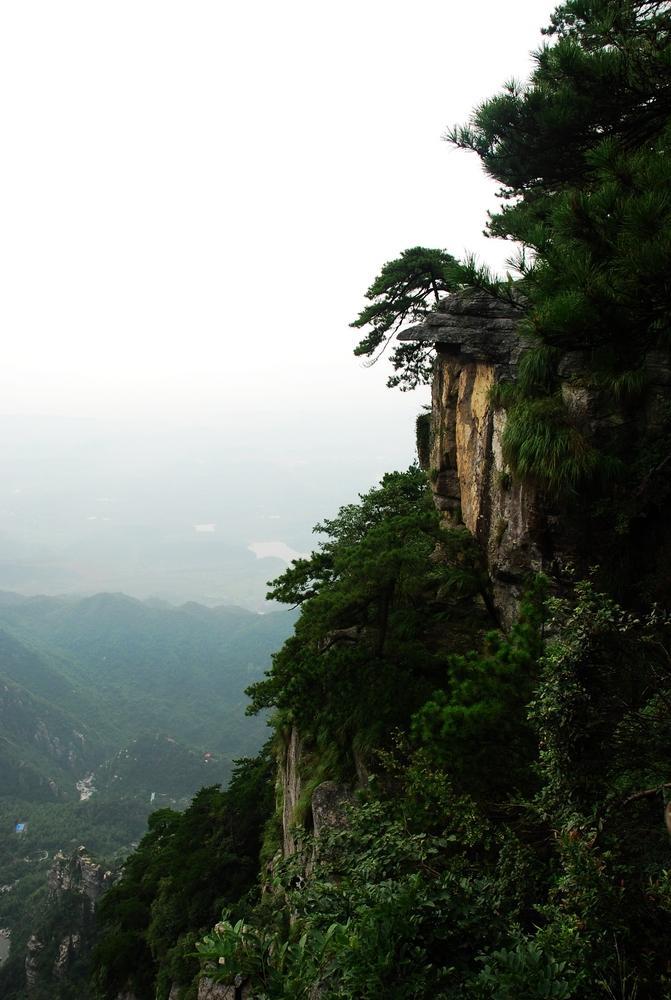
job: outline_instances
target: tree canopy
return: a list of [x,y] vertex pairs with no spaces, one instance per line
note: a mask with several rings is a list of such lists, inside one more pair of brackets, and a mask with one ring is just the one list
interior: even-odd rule
[[[404,251],[398,258],[386,263],[364,296],[370,302],[350,326],[368,330],[354,350],[355,356],[369,357],[369,364],[374,364],[386,350],[394,336],[406,325],[420,320],[437,305],[441,296],[456,289],[459,285],[457,260],[443,250],[415,247]],[[409,390],[427,382],[431,373],[431,346],[408,343],[395,346],[390,355],[395,374],[388,378],[388,386]]]
[[[477,547],[465,529],[446,530],[440,526],[423,472],[414,466],[406,472],[386,474],[378,487],[361,496],[359,504],[345,505],[335,517],[317,525],[315,530],[327,536],[310,558],[298,560],[272,584],[268,597],[302,606],[294,634],[274,657],[269,676],[249,689],[253,713],[265,708],[278,709],[277,722],[297,722],[305,736],[318,734],[350,755],[353,736],[365,734],[371,745],[383,739],[392,721],[403,726],[443,676],[444,665],[436,635],[437,623],[455,642],[465,613],[471,626],[487,622],[486,612],[473,608],[473,600],[485,587]],[[431,559],[438,546],[442,558]]]

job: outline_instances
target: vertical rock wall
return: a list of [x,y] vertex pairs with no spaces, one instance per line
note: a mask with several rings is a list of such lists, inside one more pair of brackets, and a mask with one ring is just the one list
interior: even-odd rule
[[[487,560],[494,602],[504,628],[515,620],[524,583],[530,573],[542,571],[560,581],[568,564],[584,575],[594,565],[607,565],[617,547],[620,573],[624,580],[649,575],[646,598],[669,602],[671,595],[666,566],[671,556],[671,529],[662,498],[667,496],[671,453],[651,451],[649,474],[644,473],[635,499],[636,517],[613,544],[612,527],[595,517],[589,500],[568,494],[560,500],[551,499],[531,483],[515,480],[504,462],[501,444],[507,413],[493,401],[492,387],[516,381],[520,358],[530,344],[520,332],[521,303],[500,301],[485,293],[469,290],[445,298],[423,323],[403,332],[399,339],[434,344],[437,353],[432,396],[430,473],[436,504],[448,524],[463,523],[477,539]],[[598,449],[628,455],[634,463],[652,438],[663,438],[671,409],[671,365],[668,353],[657,350],[640,355],[643,388],[641,398],[628,402],[614,398],[607,385],[595,379],[591,357],[583,351],[566,352],[559,360],[557,370],[561,394],[570,419],[582,436]],[[626,510],[628,498],[612,488],[602,497],[607,504]]]
[[491,392],[498,378],[497,365],[484,361],[470,361],[438,346],[433,388],[430,469],[436,505],[448,524],[463,523],[479,541],[487,560],[495,604],[505,626],[514,620],[524,580],[529,572],[547,568],[540,541],[547,531],[539,514],[536,491],[529,486],[513,482],[502,456],[501,438],[505,423],[505,411],[492,405]]
[[542,514],[535,489],[513,481],[503,459],[501,441],[506,418],[505,411],[492,402],[492,390],[498,383],[515,381],[519,358],[526,345],[516,329],[523,312],[512,303],[500,302],[485,294],[470,292],[446,298],[424,323],[403,333],[400,338],[435,344],[437,353],[432,391],[430,471],[435,501],[447,524],[464,524],[478,540],[485,555],[492,583],[493,599],[505,627],[514,620],[527,573],[545,568],[552,557],[545,544],[548,522]]
[[285,858],[296,852],[297,846],[292,830],[296,820],[296,808],[301,795],[302,787],[300,768],[301,761],[302,743],[296,727],[292,726],[285,740],[283,755],[279,762],[278,776],[279,784],[279,789],[282,805],[282,854]]

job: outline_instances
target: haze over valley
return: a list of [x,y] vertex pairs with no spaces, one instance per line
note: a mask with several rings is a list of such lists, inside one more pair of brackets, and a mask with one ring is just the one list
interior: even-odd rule
[[237,604],[255,610],[267,610],[266,582],[280,573],[294,556],[310,551],[317,544],[311,527],[369,486],[389,467],[406,467],[413,459],[413,419],[418,402],[408,400],[406,423],[386,420],[385,412],[371,416],[369,426],[356,427],[345,417],[320,413],[307,434],[298,421],[277,414],[264,433],[254,431],[259,415],[249,414],[237,424],[193,426],[74,418],[14,416],[4,418],[5,432],[0,440],[0,459],[4,472],[0,495],[0,588],[27,594],[122,592],[139,598],[156,597],[172,603]]

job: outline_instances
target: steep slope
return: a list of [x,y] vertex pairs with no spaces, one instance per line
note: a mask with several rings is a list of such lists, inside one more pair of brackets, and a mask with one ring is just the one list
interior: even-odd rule
[[[56,800],[76,797],[75,782],[104,757],[105,744],[88,724],[86,706],[71,696],[71,689],[64,677],[37,654],[6,633],[0,631],[0,795]],[[70,702],[74,710],[69,712],[59,706]]]

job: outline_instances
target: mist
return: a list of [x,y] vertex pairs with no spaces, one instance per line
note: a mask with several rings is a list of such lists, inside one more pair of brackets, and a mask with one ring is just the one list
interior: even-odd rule
[[349,328],[380,265],[414,244],[443,247],[458,256],[470,249],[502,269],[511,247],[482,237],[482,224],[496,190],[472,157],[452,151],[442,139],[446,126],[466,119],[475,105],[498,88],[516,64],[522,79],[551,5],[525,0],[508,9],[488,0],[467,7],[421,0],[410,20],[402,3],[315,5],[309,3],[226,5],[206,1],[197,5],[122,2],[111,7],[79,2],[6,6],[0,16],[0,79],[5,95],[0,121],[7,149],[0,235],[4,344],[0,386],[2,486],[0,490],[0,587],[28,594],[121,590],[134,596],[264,607],[265,582],[316,542],[311,527],[374,484],[383,473],[414,461],[414,419],[429,394],[387,391],[385,360],[369,370],[351,355],[357,334]]

